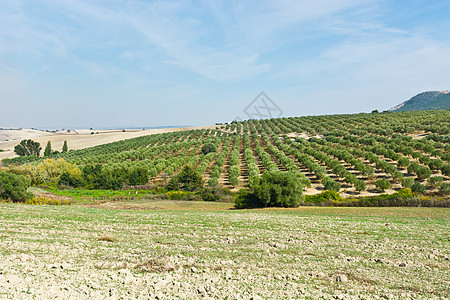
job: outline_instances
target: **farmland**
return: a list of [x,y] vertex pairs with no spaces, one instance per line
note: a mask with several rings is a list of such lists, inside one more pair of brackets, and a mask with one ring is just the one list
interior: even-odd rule
[[450,297],[448,273],[450,253],[448,230],[450,219],[446,208],[345,208],[303,207],[295,209],[230,210],[231,205],[222,203],[186,202],[171,203],[143,203],[147,210],[115,210],[81,206],[39,206],[0,204],[0,294],[2,298],[129,298],[246,299],[273,298],[398,299],[441,299]]
[[[450,181],[450,157],[449,130],[450,110],[436,111],[320,116],[273,119],[236,122],[209,129],[182,131],[150,135],[53,155],[48,158],[62,158],[82,169],[88,165],[99,164],[105,171],[143,169],[149,174],[151,184],[163,186],[186,165],[192,166],[202,177],[205,183],[211,187],[220,186],[236,190],[247,187],[265,171],[286,171],[296,174],[303,182],[305,195],[317,194],[324,190],[336,190],[344,198],[376,195],[382,192],[393,193],[403,188],[411,188],[415,191],[429,195],[446,195]],[[37,162],[43,159],[32,156],[4,160],[5,164]],[[212,144],[216,151],[203,154],[202,147],[206,144]]]

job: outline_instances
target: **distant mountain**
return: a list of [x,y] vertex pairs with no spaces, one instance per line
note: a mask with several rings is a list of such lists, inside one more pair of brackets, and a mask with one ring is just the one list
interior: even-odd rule
[[430,91],[424,92],[419,94],[404,102],[390,109],[389,111],[393,111],[397,112],[404,111],[429,110],[433,110],[450,109],[450,91]]

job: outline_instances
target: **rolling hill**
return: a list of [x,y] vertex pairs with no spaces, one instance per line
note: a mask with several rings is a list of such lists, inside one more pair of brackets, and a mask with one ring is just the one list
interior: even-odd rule
[[430,91],[424,92],[419,94],[404,102],[390,109],[389,111],[393,111],[397,112],[404,111],[429,110],[433,110],[450,109],[450,91]]

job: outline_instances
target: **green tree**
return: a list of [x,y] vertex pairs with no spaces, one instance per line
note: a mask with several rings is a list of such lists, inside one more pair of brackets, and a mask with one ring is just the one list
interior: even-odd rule
[[167,187],[168,190],[178,190],[193,191],[199,189],[203,187],[203,180],[200,174],[191,166],[185,165],[180,172],[176,175],[172,177]]
[[389,181],[385,179],[380,179],[376,181],[375,184],[376,187],[382,190],[389,189],[391,185]]
[[62,152],[68,152],[68,145],[66,140],[65,140],[62,148]]
[[58,185],[63,186],[67,186],[74,187],[74,188],[82,186],[82,178],[80,174],[77,174],[66,171],[67,172],[62,173],[58,180]]
[[207,154],[212,152],[216,152],[216,148],[214,144],[210,143],[207,143],[202,146],[201,152],[206,155]]
[[425,192],[426,191],[426,187],[422,184],[419,182],[415,182],[411,187],[412,192],[419,193],[421,194]]
[[38,156],[40,155],[41,148],[39,143],[35,142],[30,139],[26,140],[22,140],[19,144],[15,146],[14,151],[17,155],[22,156],[29,156],[33,155]]
[[407,188],[411,188],[414,182],[414,178],[410,177],[404,177],[402,180],[402,187]]
[[354,185],[356,190],[358,191],[362,191],[366,190],[366,185],[364,181],[358,179],[355,183]]
[[48,156],[52,154],[51,142],[49,141],[48,141],[44,151],[44,156]]
[[133,186],[138,185],[142,185],[147,183],[149,179],[149,177],[147,169],[143,168],[136,168],[132,170],[131,170],[128,177],[129,183],[129,184]]
[[441,186],[443,182],[443,178],[439,176],[432,176],[434,177],[430,177],[427,182],[432,187],[439,189]]
[[273,206],[276,207],[297,207],[300,203],[304,201],[303,186],[299,180],[298,176],[290,172],[272,171],[273,172],[265,171],[259,179],[253,186],[253,194],[256,198],[259,205],[263,207]]
[[22,175],[18,175],[8,172],[0,171],[0,198],[5,199],[9,199],[15,202],[24,202],[33,196],[31,193],[27,192],[27,189],[30,185],[30,179]]

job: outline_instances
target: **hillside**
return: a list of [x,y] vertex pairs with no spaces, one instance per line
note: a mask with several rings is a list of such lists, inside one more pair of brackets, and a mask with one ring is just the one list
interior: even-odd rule
[[446,91],[429,91],[425,92],[419,94],[404,102],[390,109],[390,111],[400,112],[403,111],[429,110],[450,109],[450,92]]
[[14,152],[14,147],[19,144],[22,139],[32,139],[40,143],[43,149],[47,142],[51,141],[52,149],[60,151],[64,142],[67,141],[70,149],[75,150],[87,148],[122,140],[143,136],[178,131],[182,131],[194,129],[202,129],[215,128],[215,126],[202,126],[200,127],[195,127],[148,129],[143,130],[133,129],[127,129],[126,131],[118,130],[90,130],[86,129],[78,130],[62,130],[54,132],[39,130],[15,128],[0,128],[0,151],[0,160],[7,158],[12,158],[17,156]]
[[[84,170],[86,166],[100,165],[100,176],[108,177],[111,172],[122,173],[118,186],[109,186],[109,178],[97,182],[105,182],[97,189],[114,189],[132,181],[127,176],[136,170],[143,170],[149,177],[145,183],[163,186],[186,165],[196,169],[208,186],[213,187],[219,186],[236,190],[247,187],[266,171],[288,171],[296,174],[305,186],[304,195],[315,195],[324,190],[336,190],[345,198],[380,194],[381,190],[387,193],[393,193],[403,187],[409,187],[415,182],[431,194],[439,191],[430,177],[439,177],[440,182],[450,184],[450,147],[449,142],[450,122],[450,110],[389,113],[296,117],[265,120],[251,120],[224,125],[220,127],[187,130],[148,135],[54,155],[49,158],[62,158]],[[2,160],[5,165],[38,161],[43,159],[32,156]],[[216,151],[204,155],[201,148],[206,144],[212,144]]]

